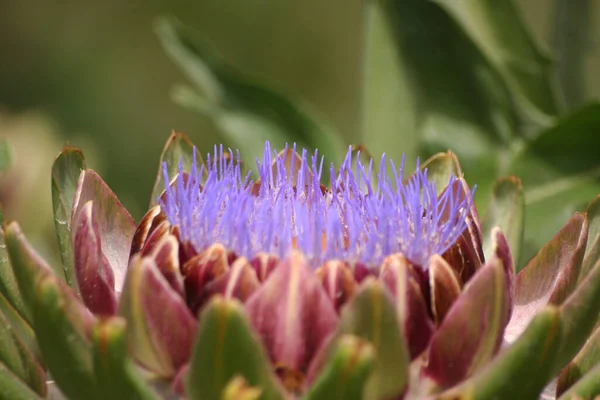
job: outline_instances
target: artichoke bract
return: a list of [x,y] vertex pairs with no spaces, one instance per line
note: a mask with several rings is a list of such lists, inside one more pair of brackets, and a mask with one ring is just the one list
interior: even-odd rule
[[585,213],[576,213],[524,268],[518,268],[523,226],[523,190],[516,176],[497,181],[483,224],[474,205],[473,194],[453,153],[439,153],[407,175],[403,159],[398,168],[383,155],[377,168],[350,148],[342,164],[325,166],[321,156],[290,146],[277,153],[268,143],[254,173],[246,172],[238,154],[218,146],[203,160],[184,134],[172,134],[163,153],[149,211],[137,224],[94,170],[87,169],[81,151],[66,146],[56,160],[52,172],[53,205],[64,276],[59,276],[35,253],[15,221],[3,225],[0,250],[0,322],[7,328],[0,332],[0,399],[68,398],[73,399],[490,399],[589,398],[600,394],[600,379],[597,324],[600,310],[600,197],[593,200]]

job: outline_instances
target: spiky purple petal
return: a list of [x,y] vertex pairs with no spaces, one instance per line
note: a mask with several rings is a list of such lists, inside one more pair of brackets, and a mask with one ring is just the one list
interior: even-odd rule
[[[360,154],[353,158],[350,148],[337,174],[333,163],[328,170],[332,189],[324,192],[321,188],[323,161],[316,152],[309,158],[305,149],[298,160],[288,160],[272,151],[267,141],[262,162],[257,159],[257,169],[260,181],[258,193],[252,191],[253,185],[249,174],[244,176],[241,171],[239,154],[215,147],[213,155],[208,154],[206,165],[198,166],[195,158],[190,172],[184,172],[181,164],[173,184],[167,187],[161,206],[171,224],[179,226],[182,240],[187,241],[199,252],[214,243],[220,243],[238,255],[251,259],[259,253],[270,253],[283,258],[295,248],[301,250],[314,268],[329,260],[341,260],[351,263],[361,263],[367,266],[377,266],[389,255],[400,252],[415,265],[427,266],[429,257],[434,254],[441,254],[453,244],[466,228],[466,216],[472,203],[472,194],[463,199],[457,191],[447,190],[438,198],[435,183],[428,181],[427,169],[421,170],[418,164],[416,173],[404,182],[404,158],[399,170],[390,162],[394,172],[393,177],[388,176],[385,155],[382,156],[376,184],[373,183],[373,160],[366,167],[360,160]],[[164,180],[171,182],[164,164]],[[456,177],[451,177],[448,183],[452,189]],[[282,154],[288,154],[287,146]]]

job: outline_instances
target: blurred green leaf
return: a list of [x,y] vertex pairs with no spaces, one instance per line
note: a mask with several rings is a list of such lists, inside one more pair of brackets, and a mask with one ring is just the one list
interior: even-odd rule
[[17,332],[13,330],[9,322],[0,311],[0,363],[2,363],[9,369],[22,381],[41,396],[44,396],[46,392],[46,376],[44,371],[32,354],[21,341]]
[[139,373],[136,366],[128,357],[125,320],[120,318],[110,318],[98,322],[95,326],[92,334],[93,346],[94,373],[96,380],[99,398],[117,400],[159,400],[158,395],[151,390]]
[[496,227],[500,227],[503,233],[506,235],[515,267],[518,273],[519,267],[520,251],[523,239],[524,223],[524,199],[522,183],[518,178],[514,176],[497,180],[492,191],[492,197],[488,212],[483,221],[482,227],[484,252],[488,260],[493,250],[493,246],[491,232]]
[[77,283],[75,277],[73,255],[71,232],[71,217],[74,198],[80,174],[86,167],[85,159],[81,150],[69,146],[65,146],[60,153],[54,162],[52,169],[52,198],[54,214],[54,220],[62,264],[65,278],[67,283],[78,293]]
[[525,262],[532,258],[536,251],[560,229],[575,211],[584,209],[587,203],[600,192],[600,134],[600,104],[594,103],[560,119],[554,126],[544,131],[515,157],[510,170],[522,179],[525,195],[525,234],[522,258]]
[[373,346],[368,342],[355,336],[350,335],[343,336],[337,340],[336,349],[332,357],[324,368],[324,371],[320,373],[316,382],[312,384],[311,388],[304,398],[307,400],[319,400],[323,399],[340,400],[362,400],[365,385],[372,371],[375,360],[375,352]]
[[6,246],[4,229],[3,226],[0,230],[0,293],[21,316],[27,313],[26,309],[23,303],[23,299],[21,294],[19,291],[18,283],[9,258]]
[[558,110],[556,94],[556,84],[551,57],[541,49],[521,19],[514,0],[433,0],[448,12],[475,43],[485,56],[502,75],[513,92],[521,110],[526,111],[531,120],[547,124],[548,117],[556,115]]
[[36,355],[36,358],[41,359],[39,349],[36,340],[35,333],[32,328],[28,323],[10,304],[3,295],[0,295],[0,311],[8,321],[15,333],[32,354]]
[[10,146],[7,140],[0,140],[0,172],[4,172],[10,168],[12,164],[12,151]]
[[34,326],[33,321],[33,306],[35,295],[34,291],[37,283],[41,277],[49,275],[54,275],[51,269],[41,257],[35,251],[22,232],[20,227],[16,222],[12,222],[6,226],[5,239],[10,259],[10,263],[18,284],[23,303],[21,315],[29,325]]
[[156,31],[167,53],[195,85],[198,89],[180,88],[175,94],[176,100],[191,108],[199,111],[212,121],[230,141],[240,148],[245,156],[250,160],[263,155],[264,141],[269,140],[275,149],[282,149],[285,143],[294,142],[309,149],[317,149],[329,159],[339,162],[343,157],[344,147],[338,135],[332,127],[318,120],[313,110],[309,110],[308,106],[292,99],[228,65],[203,38],[198,37],[198,33],[172,20],[164,18],[157,21]]
[[[366,1],[362,7],[365,14],[363,70],[362,127],[362,134],[360,142],[375,155],[376,160],[381,153],[386,153],[387,158],[399,163],[405,153],[407,165],[414,165],[418,156],[419,140],[416,124],[416,117],[414,100],[410,94],[411,86],[395,47],[393,30],[385,21],[385,16],[381,7],[376,2]],[[390,146],[390,142],[394,142],[395,146]]]
[[43,398],[33,391],[7,368],[4,364],[0,362],[0,400],[42,400]]
[[557,400],[565,400],[588,399],[596,398],[600,392],[600,364],[598,364],[588,372],[567,391],[560,396]]
[[[173,132],[167,141],[161,154],[157,175],[150,200],[150,207],[156,205],[160,196],[165,189],[165,185],[163,171],[163,163],[167,163],[167,169],[170,180],[176,176],[180,162],[183,162],[183,167],[184,171],[189,171],[193,161],[194,145],[185,134]],[[196,150],[197,164],[198,166],[202,165],[203,161],[201,156]]]
[[575,357],[559,374],[557,385],[557,395],[560,395],[566,391],[597,365],[600,359],[600,329],[596,329],[592,335],[581,350]]
[[92,349],[90,337],[93,318],[79,301],[75,294],[67,291],[68,286],[52,275],[45,275],[36,287],[34,312],[37,337],[44,359],[54,380],[67,398],[78,399],[96,399]]
[[261,399],[281,399],[285,397],[273,373],[272,368],[261,344],[255,336],[238,302],[225,300],[218,296],[210,302],[201,314],[199,325],[199,329],[186,381],[186,392],[190,400],[219,399],[230,379],[236,376],[242,377],[249,385],[262,388]]

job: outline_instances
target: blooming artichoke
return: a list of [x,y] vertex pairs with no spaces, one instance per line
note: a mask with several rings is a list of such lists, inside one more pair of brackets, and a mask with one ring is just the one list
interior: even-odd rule
[[600,311],[600,197],[593,200],[585,213],[576,213],[517,275],[514,268],[522,233],[522,189],[516,177],[499,180],[482,227],[473,200],[473,191],[463,178],[456,157],[450,153],[436,155],[405,178],[403,161],[399,168],[382,157],[378,169],[350,149],[341,165],[325,168],[321,157],[289,147],[277,154],[266,144],[263,160],[257,161],[256,179],[245,170],[238,154],[217,146],[204,162],[186,137],[174,133],[165,147],[150,209],[137,225],[100,177],[86,166],[81,151],[67,146],[56,159],[52,173],[52,194],[63,269],[52,269],[31,248],[16,222],[2,223],[0,267],[0,399],[36,399],[61,396],[71,399],[163,399],[534,399],[539,397],[588,398],[600,394],[599,331],[595,329]]

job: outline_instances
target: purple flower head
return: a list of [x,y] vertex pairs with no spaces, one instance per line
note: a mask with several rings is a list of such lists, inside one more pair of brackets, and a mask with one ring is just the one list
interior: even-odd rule
[[[399,170],[389,161],[394,172],[392,177],[387,174],[385,154],[382,156],[376,182],[373,182],[373,161],[366,165],[361,162],[359,153],[354,159],[350,148],[337,174],[333,163],[328,170],[331,186],[330,190],[322,190],[323,157],[319,158],[317,150],[310,158],[304,149],[299,158],[292,157],[287,147],[280,157],[271,148],[267,141],[262,162],[256,160],[260,184],[257,192],[249,175],[242,175],[239,154],[215,146],[213,155],[208,154],[206,164],[199,167],[195,158],[186,180],[181,162],[173,185],[167,185],[166,194],[161,206],[171,224],[179,227],[182,240],[187,241],[199,252],[218,242],[238,255],[251,259],[259,253],[266,252],[283,258],[293,249],[300,249],[315,268],[333,259],[354,263],[359,262],[370,267],[378,267],[386,256],[399,252],[416,265],[426,267],[430,255],[441,254],[455,242],[467,226],[466,219],[473,201],[472,195],[463,196],[454,176],[449,179],[448,189],[438,197],[434,183],[428,180],[426,169],[420,170],[418,162],[416,173],[404,182],[404,157]],[[170,183],[166,163],[163,168],[165,182]]]

